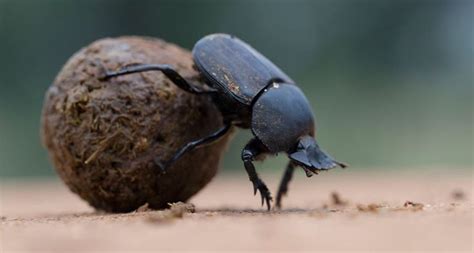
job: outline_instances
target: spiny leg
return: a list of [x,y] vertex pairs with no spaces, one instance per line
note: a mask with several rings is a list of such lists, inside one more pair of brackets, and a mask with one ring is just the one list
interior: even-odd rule
[[276,202],[276,206],[279,210],[281,207],[281,200],[283,195],[286,195],[288,188],[289,182],[291,181],[295,167],[295,165],[294,163],[290,161],[287,165],[285,172],[280,183],[279,188],[277,193]]
[[210,135],[205,137],[188,143],[182,147],[174,154],[172,158],[165,163],[160,163],[162,162],[157,159],[155,159],[155,163],[160,167],[163,173],[166,173],[167,168],[170,166],[177,160],[186,153],[199,147],[204,145],[209,144],[217,140],[221,137],[225,135],[230,129],[232,125],[230,123],[226,123],[223,127],[218,130]]
[[180,88],[186,91],[195,94],[210,93],[217,92],[214,90],[203,90],[198,88],[194,85],[191,84],[182,77],[179,73],[174,70],[172,66],[165,64],[138,64],[126,66],[115,72],[105,71],[105,74],[99,79],[106,80],[110,78],[129,74],[142,72],[149,71],[160,71],[169,79],[176,85]]
[[263,144],[257,139],[252,139],[245,147],[242,152],[242,159],[250,181],[253,183],[254,191],[254,196],[258,190],[260,193],[262,201],[262,206],[266,201],[267,208],[269,211],[271,207],[270,203],[272,199],[270,192],[265,184],[259,177],[252,162],[256,156],[257,156],[265,151],[262,148]]

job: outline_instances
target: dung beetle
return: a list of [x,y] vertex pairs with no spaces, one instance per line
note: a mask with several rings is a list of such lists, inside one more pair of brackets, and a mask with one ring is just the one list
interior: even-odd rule
[[263,155],[286,152],[290,160],[287,165],[286,170],[280,183],[276,199],[276,206],[280,209],[282,196],[286,194],[295,167],[300,166],[309,177],[323,170],[327,170],[338,166],[345,168],[346,164],[336,161],[322,150],[315,139],[315,124],[310,104],[295,82],[270,61],[246,43],[232,35],[222,34],[211,34],[201,39],[195,44],[192,53],[195,65],[209,87],[205,88],[200,88],[186,80],[169,65],[163,64],[138,64],[126,66],[116,72],[104,71],[103,80],[117,76],[146,71],[160,71],[176,85],[180,88],[190,93],[211,96],[213,101],[219,109],[223,117],[223,127],[210,135],[200,139],[192,141],[180,148],[168,162],[154,161],[165,172],[168,167],[186,153],[201,146],[215,141],[224,135],[234,126],[246,129],[250,128],[254,136],[243,149],[241,155],[246,171],[254,188],[254,196],[259,190],[263,205],[265,201],[269,211],[272,198],[270,192],[257,173],[253,164],[254,160],[263,160]]

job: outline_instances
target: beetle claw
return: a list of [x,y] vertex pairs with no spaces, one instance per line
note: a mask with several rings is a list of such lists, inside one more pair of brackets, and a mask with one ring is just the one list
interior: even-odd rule
[[311,170],[305,166],[302,166],[302,168],[303,168],[305,172],[307,177],[312,177],[313,175],[314,173],[315,175],[315,171]]
[[272,198],[270,193],[267,187],[262,181],[258,179],[254,184],[253,182],[254,188],[254,195],[256,194],[257,190],[260,192],[261,200],[261,204],[262,206],[266,203],[268,211],[269,210],[271,209],[271,204]]

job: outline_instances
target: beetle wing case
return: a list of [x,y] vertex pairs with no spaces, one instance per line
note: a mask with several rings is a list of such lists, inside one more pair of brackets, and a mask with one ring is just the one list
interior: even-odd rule
[[299,138],[305,135],[313,135],[314,129],[314,117],[309,103],[303,93],[296,85],[281,83],[275,83],[268,88],[255,102],[253,106],[252,117],[252,130],[255,136],[273,153],[288,151],[297,144]]
[[253,99],[268,85],[271,80],[281,80],[288,83],[294,83],[289,77],[274,64],[246,43],[233,36],[225,34],[212,34],[203,38],[196,43],[193,49],[193,57],[198,68],[208,80],[230,94],[236,99],[243,104],[250,105]]

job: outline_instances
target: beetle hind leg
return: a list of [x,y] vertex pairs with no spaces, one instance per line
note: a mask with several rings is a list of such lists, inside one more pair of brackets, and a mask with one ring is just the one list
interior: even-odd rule
[[289,182],[290,182],[293,176],[294,171],[295,167],[294,163],[290,161],[287,166],[284,174],[281,180],[277,194],[276,199],[276,206],[279,210],[281,207],[281,200],[283,196],[287,194]]
[[253,164],[253,161],[255,157],[262,153],[261,143],[257,139],[253,139],[246,145],[242,152],[242,159],[250,181],[252,182],[254,189],[254,196],[257,192],[257,190],[260,192],[262,204],[266,203],[268,211],[271,207],[270,201],[273,201],[269,190],[265,183],[261,180],[257,173]]
[[161,72],[178,87],[188,92],[195,94],[204,94],[213,93],[217,91],[209,88],[205,89],[199,88],[195,85],[190,83],[175,70],[172,66],[165,64],[134,64],[123,67],[117,71],[109,71],[104,68],[103,75],[99,77],[99,80],[107,80],[114,77],[136,73],[144,72],[149,71],[159,71]]

